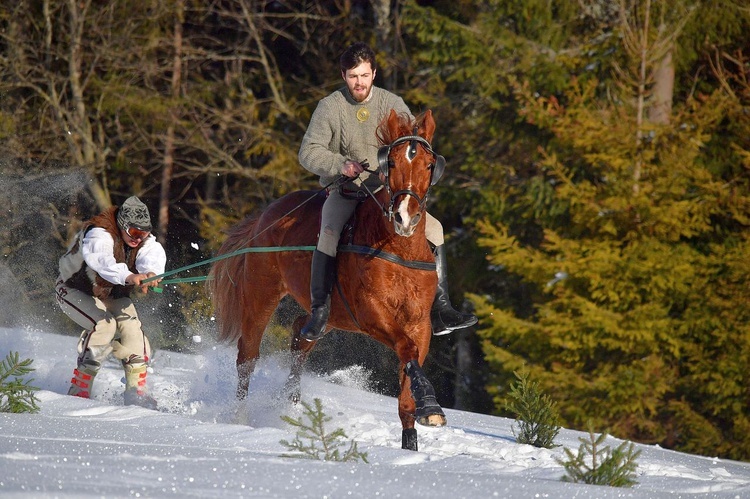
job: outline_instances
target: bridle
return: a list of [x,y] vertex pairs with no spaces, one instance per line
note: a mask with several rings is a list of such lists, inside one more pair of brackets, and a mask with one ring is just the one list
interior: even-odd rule
[[[391,144],[383,146],[378,149],[378,160],[379,172],[383,174],[385,178],[384,185],[390,200],[387,210],[380,204],[384,214],[390,222],[393,218],[396,201],[402,195],[414,197],[417,200],[420,212],[424,210],[429,193],[430,187],[434,185],[438,182],[444,171],[446,162],[444,157],[435,153],[429,141],[420,136],[416,135],[417,130],[415,126],[413,135],[402,136],[393,141]],[[406,156],[409,161],[413,160],[417,153],[417,147],[420,146],[434,158],[428,167],[431,170],[430,175],[430,185],[422,198],[411,189],[404,189],[394,192],[391,191],[389,179],[390,169],[393,163],[390,157],[392,150],[397,146],[404,143],[409,143]]]

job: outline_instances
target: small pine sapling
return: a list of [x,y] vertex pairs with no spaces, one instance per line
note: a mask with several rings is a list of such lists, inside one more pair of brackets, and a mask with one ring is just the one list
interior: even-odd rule
[[[518,373],[514,371],[517,381],[511,385],[509,398],[506,402],[505,406],[507,410],[517,415],[517,420],[511,428],[518,443],[527,444],[540,448],[555,448],[554,440],[560,431],[559,418],[555,403],[546,395],[541,392],[538,383],[530,381],[528,372]],[[517,434],[515,428],[516,422],[520,426]]]
[[0,412],[21,413],[35,413],[39,411],[36,397],[34,393],[38,388],[31,385],[31,380],[23,380],[20,378],[36,370],[30,367],[33,361],[29,358],[19,362],[19,352],[10,352],[7,356],[5,360],[0,363]]
[[291,451],[295,451],[299,454],[284,454],[283,457],[296,457],[319,460],[332,461],[348,461],[361,460],[367,463],[367,453],[362,453],[358,451],[356,442],[352,440],[348,449],[342,456],[339,448],[345,443],[341,441],[347,437],[343,430],[339,428],[330,433],[326,433],[323,424],[333,419],[323,413],[321,399],[314,398],[315,408],[302,401],[305,416],[310,420],[309,424],[304,423],[301,418],[295,419],[288,416],[281,416],[282,420],[298,429],[295,439],[291,443],[285,440],[279,442]]
[[617,487],[630,487],[637,483],[634,478],[637,465],[636,460],[642,451],[635,451],[633,442],[624,442],[613,451],[608,447],[601,448],[608,434],[604,432],[597,438],[590,426],[588,439],[582,437],[578,438],[582,443],[576,456],[566,447],[565,452],[568,461],[557,459],[558,463],[564,466],[566,475],[562,477],[562,481],[576,483],[580,482],[595,485],[607,485]]

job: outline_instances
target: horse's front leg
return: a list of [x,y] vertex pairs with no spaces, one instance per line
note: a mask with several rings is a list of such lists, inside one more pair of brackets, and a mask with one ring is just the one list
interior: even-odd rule
[[435,390],[416,360],[411,360],[405,365],[404,369],[410,381],[410,390],[416,406],[415,414],[417,423],[426,426],[444,426],[446,423],[446,418],[440,405],[436,402]]
[[434,389],[416,359],[406,363],[400,376],[401,384],[401,392],[399,396],[399,414],[402,424],[402,449],[418,451],[418,443],[417,432],[415,428],[415,421],[422,425],[429,426],[443,426],[447,423],[442,409],[437,402]]

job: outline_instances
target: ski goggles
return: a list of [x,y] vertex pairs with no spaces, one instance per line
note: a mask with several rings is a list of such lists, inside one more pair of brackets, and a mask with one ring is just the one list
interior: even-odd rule
[[136,240],[136,239],[140,240],[144,240],[150,235],[150,231],[146,230],[142,230],[135,227],[130,226],[125,229],[125,231],[130,238]]

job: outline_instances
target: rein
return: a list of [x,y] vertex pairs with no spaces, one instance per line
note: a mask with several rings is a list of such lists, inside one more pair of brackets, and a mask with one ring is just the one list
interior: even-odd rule
[[[289,247],[247,247],[222,255],[201,261],[151,277],[142,281],[143,284],[156,280],[190,269],[246,253],[263,252],[302,251],[313,251],[317,246],[293,246]],[[398,256],[379,249],[358,245],[348,244],[337,247],[339,251],[350,252],[382,259],[409,268],[420,270],[437,271],[435,262],[405,260]],[[364,183],[360,184],[371,200],[375,202],[389,222],[392,221],[397,196],[406,195],[414,197],[419,203],[420,211],[424,210],[429,189],[423,198],[408,188],[393,193],[389,184],[386,180],[385,187],[390,199],[388,207],[379,201],[375,194],[379,189],[373,191]],[[269,230],[285,217],[302,207],[320,193],[331,188],[342,189],[345,184],[358,178],[341,175],[290,210],[250,239],[248,244],[265,232]],[[430,146],[424,139],[418,136],[408,136],[397,139],[387,147],[388,154],[395,145],[407,141],[418,141],[431,153],[435,155]],[[170,284],[205,281],[209,279],[207,275],[190,278],[178,278],[167,280],[162,280],[160,284]],[[369,170],[369,163],[365,162],[361,165],[369,174],[378,174],[379,170]],[[161,288],[154,288],[156,292],[161,292]]]
[[[360,185],[366,192],[366,196],[368,196],[377,204],[383,214],[390,223],[393,218],[396,201],[399,196],[405,195],[414,197],[418,203],[420,211],[424,210],[429,192],[429,188],[423,198],[410,189],[404,189],[394,192],[391,191],[389,183],[386,181],[383,186],[388,194],[390,201],[387,207],[376,198],[375,194],[380,188],[375,191],[371,191],[364,182]],[[379,170],[371,170],[368,163],[363,163],[364,170],[371,174],[379,173]],[[342,195],[349,197],[352,195],[344,193],[342,189]],[[346,182],[344,182],[339,187],[340,190]],[[358,177],[354,177],[347,180],[353,180]]]
[[[377,204],[383,214],[390,223],[392,221],[397,198],[402,195],[406,195],[414,197],[418,203],[420,211],[424,211],[429,192],[429,188],[423,199],[422,197],[421,197],[410,189],[404,189],[394,192],[391,191],[389,183],[386,180],[384,187],[390,199],[390,201],[387,207],[378,200],[374,193],[378,191],[372,192],[363,182],[361,185],[366,191],[368,196]],[[365,171],[372,174],[378,173],[378,170],[371,170],[366,167],[370,164],[365,163]]]

